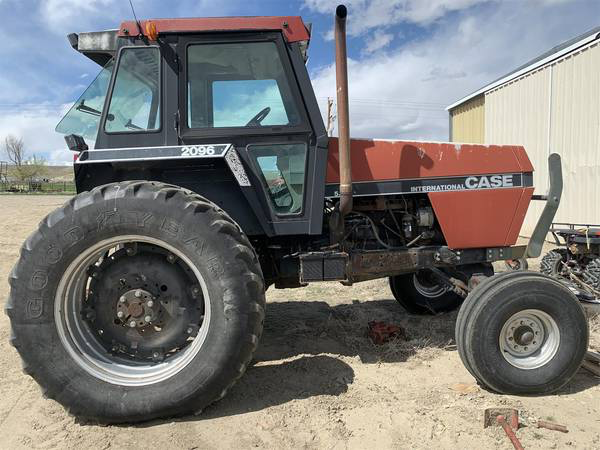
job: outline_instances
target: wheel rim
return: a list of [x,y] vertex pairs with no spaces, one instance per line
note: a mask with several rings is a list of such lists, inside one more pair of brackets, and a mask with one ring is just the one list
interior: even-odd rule
[[[58,334],[65,349],[79,366],[94,377],[112,384],[132,386],[142,386],[156,383],[166,380],[182,370],[195,358],[205,342],[210,322],[210,300],[205,281],[199,271],[181,251],[161,240],[141,235],[123,235],[104,240],[88,248],[74,259],[62,276],[56,292],[54,317]],[[100,340],[104,330],[99,330],[84,319],[87,301],[89,301],[89,268],[93,266],[113,249],[133,244],[148,244],[167,251],[170,258],[176,258],[186,265],[197,281],[202,295],[203,319],[181,348],[159,356],[154,352],[155,359],[131,358],[108,350]],[[145,300],[152,298],[150,293],[144,291],[125,294]],[[139,310],[139,326],[146,327],[151,324],[145,322],[147,311]],[[115,307],[115,316],[123,311]]]
[[448,290],[443,286],[438,283],[436,283],[431,280],[424,274],[419,274],[415,273],[413,276],[413,282],[414,286],[418,293],[425,297],[430,298],[436,298],[444,294]]
[[536,369],[546,364],[555,356],[560,344],[560,333],[557,323],[550,315],[543,311],[535,309],[528,309],[516,313],[507,320],[501,329],[499,341],[501,352],[506,361],[515,367],[527,370]]

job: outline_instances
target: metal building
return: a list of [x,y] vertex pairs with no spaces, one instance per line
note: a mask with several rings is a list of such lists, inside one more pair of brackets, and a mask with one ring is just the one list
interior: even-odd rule
[[[552,49],[506,75],[447,107],[450,115],[450,140],[456,142],[495,144],[517,144],[525,147],[535,168],[534,181],[537,193],[544,192],[548,184],[547,159],[549,153],[554,152],[561,154],[563,165],[564,191],[556,221],[584,223],[600,223],[600,81],[600,26]],[[522,231],[526,234],[531,231],[541,211],[541,202],[532,202]]]

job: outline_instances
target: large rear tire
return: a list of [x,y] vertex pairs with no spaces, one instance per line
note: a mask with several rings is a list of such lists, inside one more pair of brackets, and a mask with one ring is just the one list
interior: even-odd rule
[[22,246],[21,255],[10,276],[11,289],[6,309],[11,321],[13,335],[11,340],[23,359],[24,370],[40,384],[45,395],[59,402],[73,415],[103,423],[135,422],[199,411],[222,397],[243,373],[250,362],[262,331],[265,302],[263,277],[256,254],[238,225],[223,211],[205,198],[178,187],[155,182],[133,181],[107,185],[79,194],[62,207],[49,214]]
[[586,316],[576,297],[558,281],[539,273],[520,271],[504,273],[484,281],[471,292],[463,304],[456,323],[456,341],[460,356],[466,367],[479,383],[494,391],[507,394],[546,394],[557,390],[569,381],[579,368],[586,352],[588,343],[588,328]]

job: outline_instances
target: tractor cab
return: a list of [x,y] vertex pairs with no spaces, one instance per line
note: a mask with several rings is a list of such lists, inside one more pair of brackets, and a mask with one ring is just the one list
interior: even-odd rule
[[[95,150],[83,153],[76,164],[77,188],[81,191],[100,184],[131,178],[133,172],[142,172],[138,176],[181,185],[207,196],[221,198],[222,204],[250,235],[317,234],[321,232],[327,146],[327,136],[305,65],[310,30],[299,17],[186,19],[163,19],[122,23],[118,30],[70,35],[69,40],[74,48],[103,67],[99,74],[57,126],[57,131],[67,135],[75,135],[94,143]],[[86,151],[86,145],[73,145],[75,151]],[[140,150],[144,152],[144,165],[139,164]],[[110,149],[110,163],[103,163]],[[133,154],[138,162],[129,164]],[[261,191],[251,186],[262,186]]]

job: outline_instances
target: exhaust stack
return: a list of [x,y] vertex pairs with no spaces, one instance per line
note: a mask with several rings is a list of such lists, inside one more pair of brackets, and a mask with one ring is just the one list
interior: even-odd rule
[[343,217],[351,211],[353,206],[351,165],[350,148],[349,119],[348,92],[347,61],[346,38],[346,23],[347,9],[343,4],[336,7],[335,24],[336,74],[337,108],[339,143],[338,151],[339,163],[340,185],[340,197],[339,210],[342,220],[342,228],[343,226]]

